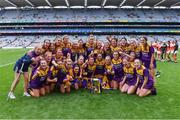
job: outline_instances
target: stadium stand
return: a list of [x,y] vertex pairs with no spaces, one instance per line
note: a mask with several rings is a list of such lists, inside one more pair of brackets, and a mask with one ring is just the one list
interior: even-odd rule
[[4,10],[0,11],[1,16],[0,17],[1,20],[0,23],[24,23],[29,22],[27,23],[37,22],[35,23],[42,22],[178,22],[180,21],[180,17],[179,10],[137,10],[131,9],[111,10],[96,10],[91,9],[87,10],[39,10]]
[[[1,45],[0,47],[7,48],[12,48],[17,47],[15,48],[22,47],[33,47],[42,43],[46,39],[48,39],[53,42],[55,40],[56,36],[52,35],[50,36],[44,35],[35,35],[31,36],[1,36],[0,38],[1,42],[0,40]],[[180,44],[180,36],[170,35],[147,35],[148,40],[150,41],[154,41],[156,40],[160,41],[177,40]],[[80,39],[82,39],[85,43],[87,40],[87,36],[76,36],[70,35],[69,37],[71,41],[75,41],[76,42]],[[115,37],[119,39],[126,37],[128,41],[129,40],[132,38],[137,38],[137,39],[141,36],[139,35],[116,35]],[[97,39],[104,42],[108,40],[106,40],[106,35],[97,35],[96,38]],[[64,36],[59,36],[62,37]]]
[[[55,40],[56,35],[61,35],[68,34],[72,41],[79,39],[86,41],[88,35],[92,33],[96,35],[98,40],[99,39],[103,41],[106,40],[106,35],[115,35],[119,38],[125,36],[128,40],[132,37],[136,38],[140,36],[146,35],[151,41],[156,39],[166,41],[172,39],[179,41],[180,37],[180,14],[179,9],[174,9],[173,7],[179,7],[179,0],[166,1],[146,0],[87,0],[86,3],[77,0],[76,2],[66,0],[60,2],[56,0],[51,0],[47,5],[47,2],[43,0],[33,1],[29,0],[29,2],[22,0],[25,2],[19,2],[19,0],[10,0],[8,1],[3,1],[7,3],[5,5],[1,0],[0,3],[0,44],[0,48],[21,47],[32,47],[42,42],[45,39]],[[79,5],[83,7],[80,9],[72,9]],[[5,9],[8,7],[14,7],[14,9]],[[155,7],[165,7],[162,9],[158,9]],[[57,5],[62,9],[56,9]],[[122,8],[128,6],[132,6],[128,8]],[[143,9],[143,7],[148,7],[148,9]],[[76,34],[80,37],[75,38]],[[92,7],[94,6],[98,7],[98,9]],[[108,7],[111,9],[103,9]],[[46,10],[45,7],[50,7]],[[69,5],[68,1],[71,3]]]

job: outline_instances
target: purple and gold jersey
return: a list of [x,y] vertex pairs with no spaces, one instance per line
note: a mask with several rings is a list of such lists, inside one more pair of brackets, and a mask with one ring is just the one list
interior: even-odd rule
[[58,70],[59,69],[54,66],[51,66],[50,70],[48,72],[48,78],[53,79],[56,77],[57,77]]
[[116,60],[112,59],[113,69],[115,73],[114,72],[114,77],[121,78],[123,75],[123,67],[122,60],[120,59]]
[[124,67],[126,66],[123,67],[124,75],[125,75],[127,80],[130,80],[134,78],[135,76],[135,69],[133,65],[130,65],[130,67]]
[[64,56],[67,56],[67,53],[71,53],[71,43],[67,43],[69,44],[64,45],[66,44],[62,44],[62,51]]
[[112,80],[114,76],[113,69],[113,65],[111,64],[109,65],[105,65],[105,72],[108,79],[108,80]]
[[120,50],[119,49],[116,45],[116,47],[110,46],[110,48],[112,52],[116,52]]
[[137,81],[136,76],[136,71],[133,65],[130,64],[130,67],[124,67],[126,66],[123,67],[124,75],[125,77],[126,75],[126,79],[125,83],[129,85],[129,86],[134,85],[135,85]]
[[144,82],[144,77],[148,77],[149,80],[150,77],[149,70],[142,65],[140,69],[136,69],[136,73],[139,78],[139,82],[142,83]]
[[58,78],[57,84],[59,84],[63,83],[63,81],[66,77],[67,73],[68,73],[66,68],[63,64],[63,66],[59,67],[57,73],[57,80]]
[[141,46],[141,60],[144,61],[150,61],[151,59],[152,54],[154,54],[154,48],[151,46],[147,45],[146,48],[143,46]]
[[93,44],[86,43],[86,49],[87,47],[86,53],[87,51],[87,56],[95,49],[96,45],[95,43]]
[[73,76],[73,68],[67,69],[66,67],[67,73],[69,76]]
[[43,70],[38,67],[34,74],[35,75],[33,75],[31,80],[38,82],[45,82],[47,78],[49,69],[48,67],[44,70]]
[[78,51],[78,58],[80,55],[84,56],[85,54],[85,48],[79,48]]
[[138,88],[142,88],[142,86],[144,82],[144,78],[147,77],[147,81],[148,80],[146,84],[144,86],[145,90],[146,89],[152,90],[154,87],[154,81],[152,77],[150,76],[149,71],[148,69],[143,66],[142,65],[140,69],[136,69],[136,74],[139,79]]
[[103,75],[105,71],[105,61],[104,60],[98,61],[100,60],[96,60],[96,64],[95,75]]
[[94,54],[102,54],[103,56],[104,52],[102,49],[101,49],[94,49]]
[[92,78],[96,69],[96,64],[92,65],[87,65],[87,67],[85,67],[84,71],[87,72],[87,76],[86,74],[85,77]]
[[29,84],[29,87],[34,89],[38,89],[44,86],[47,78],[48,77],[48,73],[49,69],[48,67],[44,70],[42,70],[42,69],[38,67],[37,69],[32,76]]

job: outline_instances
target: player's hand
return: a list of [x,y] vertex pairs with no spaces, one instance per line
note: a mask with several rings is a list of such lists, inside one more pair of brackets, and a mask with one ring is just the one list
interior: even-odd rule
[[119,54],[122,54],[122,51],[119,51]]
[[87,72],[84,72],[83,75],[86,76],[87,74]]
[[105,75],[107,75],[107,72],[104,72]]
[[110,74],[112,72],[109,70],[107,70],[107,73]]
[[54,82],[57,82],[57,78],[54,78]]

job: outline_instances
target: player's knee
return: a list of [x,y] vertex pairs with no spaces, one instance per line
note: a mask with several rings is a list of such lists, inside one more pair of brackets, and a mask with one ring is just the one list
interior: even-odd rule
[[75,89],[78,90],[79,88],[79,86],[77,85],[75,85]]
[[126,94],[130,95],[134,93],[134,91],[130,90],[126,92],[128,93]]
[[71,89],[70,91],[70,87],[69,86],[66,90],[66,93],[70,93]]
[[65,93],[65,89],[64,88],[60,88],[60,92],[64,94]]
[[40,95],[45,96],[46,92],[44,91],[40,93],[42,94]]
[[144,97],[144,95],[141,91],[138,96],[140,97]]

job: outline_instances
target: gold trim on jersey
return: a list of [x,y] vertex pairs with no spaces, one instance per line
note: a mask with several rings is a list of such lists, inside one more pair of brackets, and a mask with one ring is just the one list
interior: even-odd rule
[[120,59],[116,60],[112,59],[112,63],[115,64],[121,64],[122,62],[122,60]]

